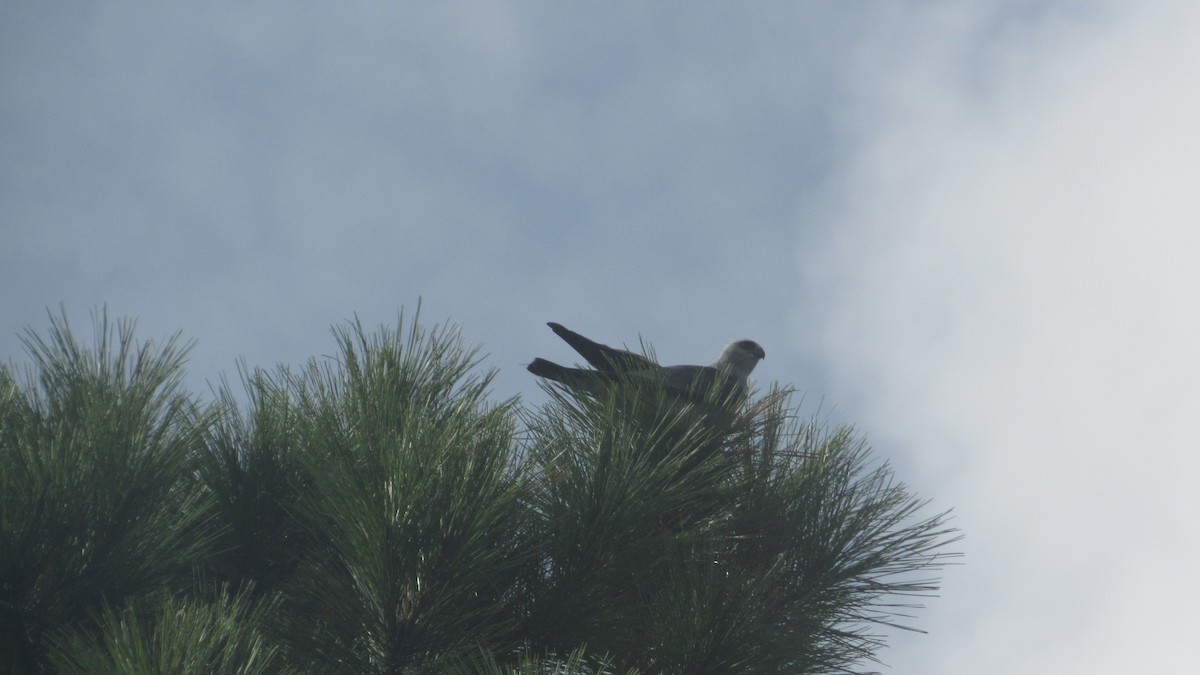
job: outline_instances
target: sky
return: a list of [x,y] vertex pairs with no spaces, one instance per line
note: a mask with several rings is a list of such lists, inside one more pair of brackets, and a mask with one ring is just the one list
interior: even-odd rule
[[1200,5],[1188,2],[959,1],[694,3],[14,2],[0,2],[0,358],[24,363],[19,336],[27,326],[43,333],[60,306],[84,336],[96,308],[137,319],[139,338],[159,340],[178,332],[191,341],[187,386],[200,394],[245,363],[268,368],[334,352],[330,326],[357,317],[369,326],[391,323],[421,302],[422,322],[455,322],[498,372],[494,397],[545,400],[524,367],[535,355],[570,363],[573,354],[543,324],[554,320],[610,345],[649,343],[664,363],[708,363],[732,339],[753,338],[767,349],[755,382],[793,384],[803,395],[802,410],[856,426],[932,511],[953,507],[964,556],[914,622],[928,633],[895,633],[881,656],[885,672],[944,674],[1194,672],[1200,558],[1195,421],[1200,410],[1200,81]]

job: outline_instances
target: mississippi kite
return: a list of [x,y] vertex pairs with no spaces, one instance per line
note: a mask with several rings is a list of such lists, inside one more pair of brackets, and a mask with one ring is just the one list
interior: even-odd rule
[[708,366],[691,365],[661,366],[644,356],[595,342],[552,321],[548,326],[579,353],[595,370],[565,367],[538,357],[528,365],[528,370],[537,376],[556,381],[573,388],[593,392],[605,384],[619,381],[634,382],[661,383],[670,395],[700,402],[718,387],[721,400],[735,402],[744,398],[748,387],[747,379],[759,361],[766,356],[762,347],[752,340],[738,340],[726,346],[716,362]]

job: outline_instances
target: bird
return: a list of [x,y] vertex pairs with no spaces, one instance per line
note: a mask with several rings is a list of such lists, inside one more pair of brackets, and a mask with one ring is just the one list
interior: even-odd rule
[[694,402],[704,402],[716,389],[718,401],[730,403],[741,402],[748,389],[748,378],[760,360],[765,359],[765,351],[757,342],[747,339],[736,340],[725,347],[716,361],[710,365],[684,365],[662,366],[645,356],[599,343],[554,322],[548,322],[548,326],[582,356],[594,369],[565,367],[542,358],[535,358],[526,368],[533,374],[588,393],[595,393],[612,384],[623,381],[663,386],[668,396]]

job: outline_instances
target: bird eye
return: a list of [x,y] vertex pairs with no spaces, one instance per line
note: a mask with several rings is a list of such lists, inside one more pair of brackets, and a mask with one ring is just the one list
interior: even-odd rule
[[738,348],[755,356],[758,358],[765,358],[765,351],[759,344],[752,340],[741,340],[736,343]]

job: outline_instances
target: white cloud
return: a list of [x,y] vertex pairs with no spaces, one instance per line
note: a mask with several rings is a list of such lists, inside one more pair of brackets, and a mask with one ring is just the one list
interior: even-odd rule
[[[925,614],[933,636],[902,637],[884,660],[928,673],[1183,672],[1197,624],[1193,604],[1200,594],[1194,571],[1200,557],[1193,521],[1200,507],[1195,419],[1200,410],[1200,209],[1200,134],[1200,53],[1194,49],[1200,14],[1193,4],[1152,3],[1086,17],[1044,14],[1015,30],[991,23],[995,17],[942,6],[927,10],[906,24],[891,23],[868,52],[848,88],[870,112],[847,123],[868,140],[835,181],[838,192],[823,212],[831,236],[802,258],[814,296],[828,302],[816,348],[830,358],[831,375],[878,446],[900,456],[919,492],[959,511],[966,565],[948,573],[943,594]],[[917,57],[880,67],[895,40],[921,42]]]

